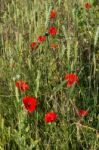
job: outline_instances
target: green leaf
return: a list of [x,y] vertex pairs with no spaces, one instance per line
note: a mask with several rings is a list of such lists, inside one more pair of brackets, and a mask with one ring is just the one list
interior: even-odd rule
[[61,90],[66,83],[66,81],[62,81],[62,83],[55,88],[54,87],[53,92],[57,92]]

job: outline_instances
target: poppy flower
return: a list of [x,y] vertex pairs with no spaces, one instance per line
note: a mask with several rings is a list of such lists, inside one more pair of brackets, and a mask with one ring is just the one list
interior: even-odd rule
[[54,10],[51,10],[50,14],[50,18],[56,18],[57,14],[56,10],[52,9]]
[[91,4],[88,2],[87,1],[84,5],[84,6],[88,11],[91,7]]
[[56,121],[57,117],[58,117],[56,113],[54,112],[49,112],[47,113],[46,113],[45,117],[45,121],[46,123],[50,123]]
[[33,49],[38,47],[37,42],[32,42],[30,46],[31,46],[32,50]]
[[58,45],[54,43],[53,43],[49,46],[53,49],[59,48],[58,47]]
[[67,87],[70,87],[78,81],[78,76],[76,74],[70,73],[71,74],[66,74],[65,77],[66,82],[67,80]]
[[50,35],[54,36],[55,35],[57,34],[57,28],[55,27],[50,27],[48,31]]
[[36,108],[37,103],[36,99],[30,96],[26,96],[23,98],[23,102],[25,107],[30,113],[34,111]]
[[84,117],[88,115],[88,110],[83,110],[83,109],[79,111],[79,115],[80,117]]
[[17,88],[23,91],[25,91],[29,89],[29,85],[25,82],[21,80],[19,80],[15,83]]
[[46,36],[39,36],[38,39],[39,42],[44,42],[46,40]]

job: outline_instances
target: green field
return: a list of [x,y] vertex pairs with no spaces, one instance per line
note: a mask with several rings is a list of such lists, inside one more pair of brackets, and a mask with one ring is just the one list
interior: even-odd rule
[[[0,150],[99,150],[99,1],[97,0],[22,0],[1,0],[0,3]],[[26,96],[33,96],[37,101],[37,105],[34,111],[30,113],[24,106],[23,99]],[[65,79],[66,74],[72,74],[77,74],[78,80],[72,86],[68,87],[68,83]],[[57,119],[51,123],[47,123],[45,120],[45,115],[49,112],[55,112],[57,115]],[[16,86],[16,82],[20,80],[26,82],[29,86],[29,90],[23,91]],[[53,37],[49,32],[49,27],[54,27],[57,29],[57,33]],[[79,115],[79,110],[84,110],[88,112],[88,114],[84,116]],[[46,40],[42,42],[38,42],[38,36],[45,36]],[[50,17],[52,9],[56,11],[56,16],[52,18]],[[31,43],[37,41],[37,47],[31,48]],[[88,1],[89,7],[85,5]]]

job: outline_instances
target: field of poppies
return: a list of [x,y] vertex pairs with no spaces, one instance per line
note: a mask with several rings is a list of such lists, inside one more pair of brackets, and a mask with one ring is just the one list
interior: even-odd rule
[[0,67],[0,141],[0,150],[99,150],[99,4],[98,0],[23,0],[1,0],[0,9]]

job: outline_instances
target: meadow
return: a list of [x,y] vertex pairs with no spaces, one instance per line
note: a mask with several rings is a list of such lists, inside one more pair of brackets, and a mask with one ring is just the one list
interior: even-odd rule
[[0,5],[0,150],[99,150],[99,4],[98,0],[22,0],[1,0]]

